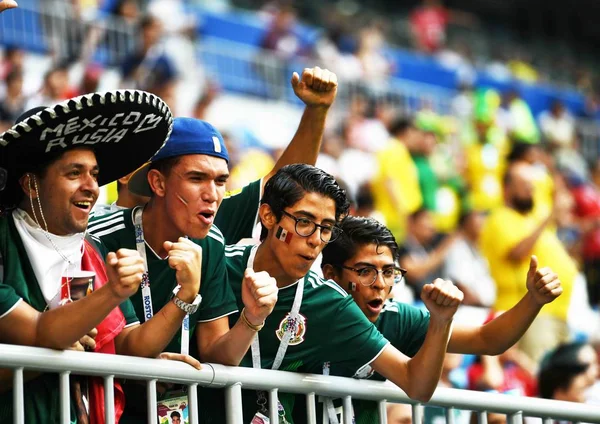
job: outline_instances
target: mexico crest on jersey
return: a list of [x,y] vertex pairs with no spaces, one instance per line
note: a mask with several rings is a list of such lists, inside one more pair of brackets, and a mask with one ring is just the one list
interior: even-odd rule
[[304,341],[304,336],[306,332],[306,319],[303,315],[299,313],[295,319],[290,319],[290,313],[287,313],[284,319],[280,323],[276,333],[277,338],[281,341],[286,331],[291,331],[292,333],[291,337],[289,341],[289,345],[298,345]]

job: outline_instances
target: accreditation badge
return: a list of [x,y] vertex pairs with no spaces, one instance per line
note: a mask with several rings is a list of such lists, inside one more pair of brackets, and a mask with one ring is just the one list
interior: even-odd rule
[[257,412],[254,416],[250,424],[270,424],[270,419],[266,416],[260,412]]
[[165,394],[163,399],[157,402],[158,424],[189,424],[189,404],[187,394],[183,391],[179,391],[177,392],[168,392]]

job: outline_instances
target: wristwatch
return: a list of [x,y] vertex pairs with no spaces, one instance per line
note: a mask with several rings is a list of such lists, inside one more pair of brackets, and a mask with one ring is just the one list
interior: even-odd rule
[[192,303],[187,303],[182,300],[176,296],[182,286],[178,285],[173,291],[173,300],[176,306],[188,314],[194,314],[197,310],[202,300],[202,296],[198,293]]

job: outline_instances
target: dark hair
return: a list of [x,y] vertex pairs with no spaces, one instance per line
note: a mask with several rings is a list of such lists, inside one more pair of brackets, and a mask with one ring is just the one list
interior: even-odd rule
[[511,151],[507,157],[507,162],[512,163],[524,159],[528,152],[536,147],[536,145],[529,143],[519,142],[514,143]]
[[[266,183],[263,196],[260,204],[268,204],[279,222],[282,217],[284,209],[293,205],[300,201],[306,193],[318,193],[335,201],[335,218],[336,222],[348,213],[349,205],[345,190],[339,186],[334,177],[322,170],[311,165],[303,164],[291,164],[283,167]],[[261,232],[261,241],[266,238],[268,231],[263,224]]]
[[178,417],[176,418],[181,418],[181,414],[177,411],[173,411],[170,415],[171,418]]
[[403,134],[410,129],[415,128],[413,123],[411,119],[403,116],[398,116],[391,124],[389,130],[390,134],[395,136],[399,133]]
[[551,352],[543,359],[540,371],[538,377],[538,384],[541,398],[552,399],[558,389],[566,389],[571,385],[574,378],[586,371],[590,365],[579,361],[578,355],[582,348],[587,345],[584,343],[570,343],[561,345]]
[[145,30],[149,28],[157,22],[156,18],[149,14],[148,14],[144,16],[143,16],[139,22],[138,27],[139,32],[143,32]]
[[429,211],[428,209],[423,206],[408,216],[410,221],[414,221],[418,219],[426,213],[430,212]]
[[341,221],[340,226],[342,230],[339,237],[334,241],[326,245],[322,253],[322,266],[329,264],[334,266],[338,266],[342,264],[347,260],[355,255],[358,249],[362,246],[369,244],[376,244],[379,252],[379,246],[388,247],[391,251],[394,262],[398,259],[398,245],[393,235],[389,229],[375,219],[366,217],[347,216]]
[[14,166],[7,170],[8,171],[6,186],[0,193],[0,216],[4,214],[18,206],[24,198],[25,194],[21,188],[19,180],[22,176],[28,173],[35,174],[39,179],[43,179],[49,167],[62,156],[66,152],[62,151],[58,154],[46,155],[32,155],[29,153],[26,158],[15,158]]
[[6,85],[9,85],[14,81],[18,79],[23,79],[23,72],[19,69],[12,69],[7,75],[5,79],[6,83]]

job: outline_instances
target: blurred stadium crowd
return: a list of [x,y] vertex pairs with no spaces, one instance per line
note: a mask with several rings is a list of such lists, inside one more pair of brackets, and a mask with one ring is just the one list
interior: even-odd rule
[[[425,96],[412,103],[393,83],[399,70],[387,53],[390,41],[398,41],[397,31],[390,36],[392,22],[383,15],[358,13],[354,2],[327,3],[327,13],[313,13],[324,27],[309,44],[298,31],[297,7],[286,3],[245,2],[264,26],[253,57],[262,57],[252,65],[255,78],[273,81],[281,77],[269,63],[299,63],[305,57],[336,72],[341,85],[335,112],[330,118],[317,165],[338,178],[345,185],[353,203],[353,214],[377,218],[392,230],[403,250],[400,265],[409,270],[404,285],[394,288],[394,297],[418,304],[420,288],[437,275],[452,279],[466,295],[461,320],[482,322],[508,308],[523,295],[522,280],[506,276],[521,269],[496,259],[503,246],[528,241],[543,265],[551,265],[559,275],[565,290],[560,299],[545,309],[520,344],[499,357],[465,358],[449,354],[440,385],[481,390],[491,390],[585,402],[600,402],[596,351],[600,337],[600,161],[596,154],[600,140],[592,139],[595,147],[583,152],[577,118],[598,119],[597,82],[592,66],[536,66],[522,48],[488,54],[485,63],[471,53],[467,44],[446,37],[448,24],[480,29],[476,15],[450,10],[437,1],[425,1],[405,17],[412,46],[457,73],[456,87],[445,108]],[[104,88],[139,88],[162,96],[176,114],[205,119],[230,115],[219,99],[233,94],[217,75],[207,72],[195,49],[207,40],[199,39],[197,28],[204,24],[192,10],[200,5],[176,0],[46,0],[38,5],[44,10],[43,31],[50,47],[41,60],[14,43],[5,44],[0,70],[0,130],[8,129],[24,110]],[[249,131],[224,131],[230,155],[231,188],[237,188],[268,173],[280,150]],[[574,86],[585,100],[576,112],[560,96],[550,98],[543,110],[531,107],[521,94],[520,83],[542,82]],[[500,90],[477,84],[476,67],[502,79],[521,82]],[[283,98],[270,84],[250,100],[256,105]],[[522,222],[505,212],[507,203],[531,212],[531,220]],[[200,6],[219,11],[232,6],[225,0],[210,0]],[[522,164],[517,173],[505,174],[510,164]],[[106,49],[109,58],[98,62],[98,49]],[[426,412],[427,422],[436,422],[436,411]],[[576,389],[560,385],[577,377]],[[106,193],[108,203],[115,199],[114,187]],[[542,387],[560,387],[551,394],[537,388]],[[565,250],[552,249],[556,240]],[[46,71],[31,65],[42,63]]]

